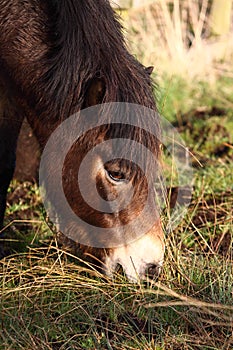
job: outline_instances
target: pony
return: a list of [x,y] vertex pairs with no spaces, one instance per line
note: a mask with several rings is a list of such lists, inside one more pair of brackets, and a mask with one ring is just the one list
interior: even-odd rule
[[[14,172],[17,141],[23,119],[27,119],[40,146],[41,152],[45,149],[48,141],[61,124],[71,116],[91,108],[98,108],[113,103],[136,104],[156,112],[156,104],[153,92],[154,88],[150,75],[153,69],[144,67],[127,49],[119,19],[107,0],[0,0],[0,225],[3,226],[7,190]],[[92,208],[83,198],[81,191],[76,186],[77,172],[87,152],[105,141],[116,138],[125,139],[125,148],[132,147],[131,140],[143,145],[158,159],[160,154],[160,130],[159,121],[154,112],[153,122],[156,132],[147,132],[142,128],[124,123],[111,123],[110,117],[100,126],[86,132],[76,140],[66,155],[62,171],[63,187],[67,201],[76,215],[93,227],[103,227],[108,237],[126,233],[127,224],[143,212],[143,206],[148,197],[148,180],[140,167],[128,157],[124,157],[124,149],[120,156],[108,160],[101,158],[103,154],[94,155],[91,165],[87,170],[86,183],[93,181],[100,197],[110,204],[120,194],[123,203],[128,199],[128,189],[134,187],[131,202],[124,210],[105,210],[101,212]],[[122,240],[122,244],[85,244],[77,242],[84,257],[90,256],[99,261],[103,272],[110,276],[120,264],[129,280],[156,276],[162,265],[164,253],[164,238],[158,211],[151,199],[151,208],[141,219],[141,225],[153,219],[153,225],[140,237],[133,236],[131,231],[132,240]],[[47,172],[51,178],[56,178],[56,171],[52,161]],[[87,235],[85,225],[80,225],[74,229]],[[59,207],[54,196],[54,211]],[[113,146],[108,145],[108,154],[111,154]],[[77,124],[81,123],[77,115]],[[148,165],[146,157],[143,161]],[[155,174],[149,173],[153,179]],[[92,193],[87,194],[92,198]]]

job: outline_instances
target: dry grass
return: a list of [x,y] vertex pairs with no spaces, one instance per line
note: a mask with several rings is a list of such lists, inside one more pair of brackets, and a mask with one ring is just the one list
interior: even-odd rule
[[161,74],[165,73],[170,75],[175,74],[191,80],[195,78],[213,80],[220,74],[227,74],[233,76],[232,66],[233,50],[233,36],[231,32],[228,36],[216,37],[210,36],[210,20],[209,14],[210,0],[201,1],[201,8],[198,1],[194,0],[189,0],[181,1],[177,0],[169,1],[169,7],[166,1],[162,0],[158,0],[144,7],[130,10],[127,17],[126,25],[127,29],[126,32],[130,48],[145,65],[155,65],[157,73]]
[[213,255],[209,252],[200,251],[198,255],[191,250],[184,252],[175,245],[176,237],[171,235],[167,243],[167,257],[163,273],[159,282],[148,281],[147,285],[143,284],[130,284],[120,275],[116,275],[114,280],[105,279],[96,271],[94,266],[88,265],[73,256],[64,254],[54,243],[47,248],[31,248],[27,253],[16,255],[1,261],[1,315],[2,329],[0,337],[1,349],[75,349],[175,349],[231,349],[233,345],[232,330],[233,315],[232,294],[232,267],[229,260]]

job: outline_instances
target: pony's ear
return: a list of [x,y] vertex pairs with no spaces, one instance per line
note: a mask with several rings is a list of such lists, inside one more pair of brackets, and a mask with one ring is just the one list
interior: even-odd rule
[[93,79],[92,79],[88,86],[86,93],[84,105],[84,109],[85,108],[102,103],[103,101],[106,89],[106,86],[104,80],[101,78],[95,78]]
[[152,66],[148,66],[150,67],[146,67],[145,70],[149,76],[150,75],[151,75],[154,69],[154,67]]

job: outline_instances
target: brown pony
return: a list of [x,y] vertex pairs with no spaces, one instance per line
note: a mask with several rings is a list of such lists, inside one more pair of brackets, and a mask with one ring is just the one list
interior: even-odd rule
[[[144,67],[127,51],[118,19],[107,0],[0,0],[0,225],[3,225],[7,189],[13,175],[15,164],[15,154],[18,136],[24,117],[26,117],[43,151],[47,142],[59,125],[73,114],[92,106],[101,105],[111,102],[131,103],[144,106],[156,112],[150,73],[150,69]],[[66,198],[74,213],[93,227],[100,227],[119,236],[120,230],[141,213],[148,194],[148,180],[140,167],[122,153],[122,156],[105,161],[101,154],[95,155],[87,172],[87,181],[93,180],[100,197],[109,203],[119,195],[125,200],[128,195],[128,189],[133,186],[132,201],[125,210],[100,212],[94,209],[82,198],[82,194],[75,184],[76,174],[87,152],[105,140],[120,138],[126,140],[125,148],[131,147],[127,140],[141,143],[152,152],[155,157],[159,158],[159,122],[155,116],[153,122],[157,134],[147,132],[141,128],[124,123],[112,124],[110,120],[78,137],[66,156],[62,170],[63,186]],[[163,235],[158,214],[152,202],[151,210],[141,219],[142,224],[154,218],[154,223],[145,233],[136,239],[131,231],[132,240],[123,240],[121,245],[101,244],[86,245],[81,242],[80,247],[84,255],[92,255],[102,262],[103,271],[109,275],[113,273],[117,265],[121,265],[129,279],[143,278],[147,275],[153,277],[158,271],[162,263],[164,250]],[[51,162],[48,176],[56,178],[56,168]],[[76,228],[85,236],[85,225]],[[55,210],[59,208],[54,195]],[[113,151],[108,144],[108,155]],[[152,178],[156,175],[150,174]]]

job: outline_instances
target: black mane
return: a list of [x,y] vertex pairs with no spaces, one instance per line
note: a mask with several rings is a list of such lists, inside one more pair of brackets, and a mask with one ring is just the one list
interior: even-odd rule
[[[102,102],[121,101],[136,103],[155,109],[155,104],[152,89],[148,87],[152,84],[149,75],[144,68],[127,50],[122,33],[122,28],[118,17],[111,7],[108,0],[51,0],[46,2],[50,26],[48,32],[50,44],[50,48],[46,62],[46,71],[42,78],[43,90],[44,96],[49,96],[49,101],[53,100],[60,113],[70,113],[83,107],[86,92],[93,79],[98,78],[103,79],[105,86],[105,94]],[[66,111],[62,111],[65,107]]]

